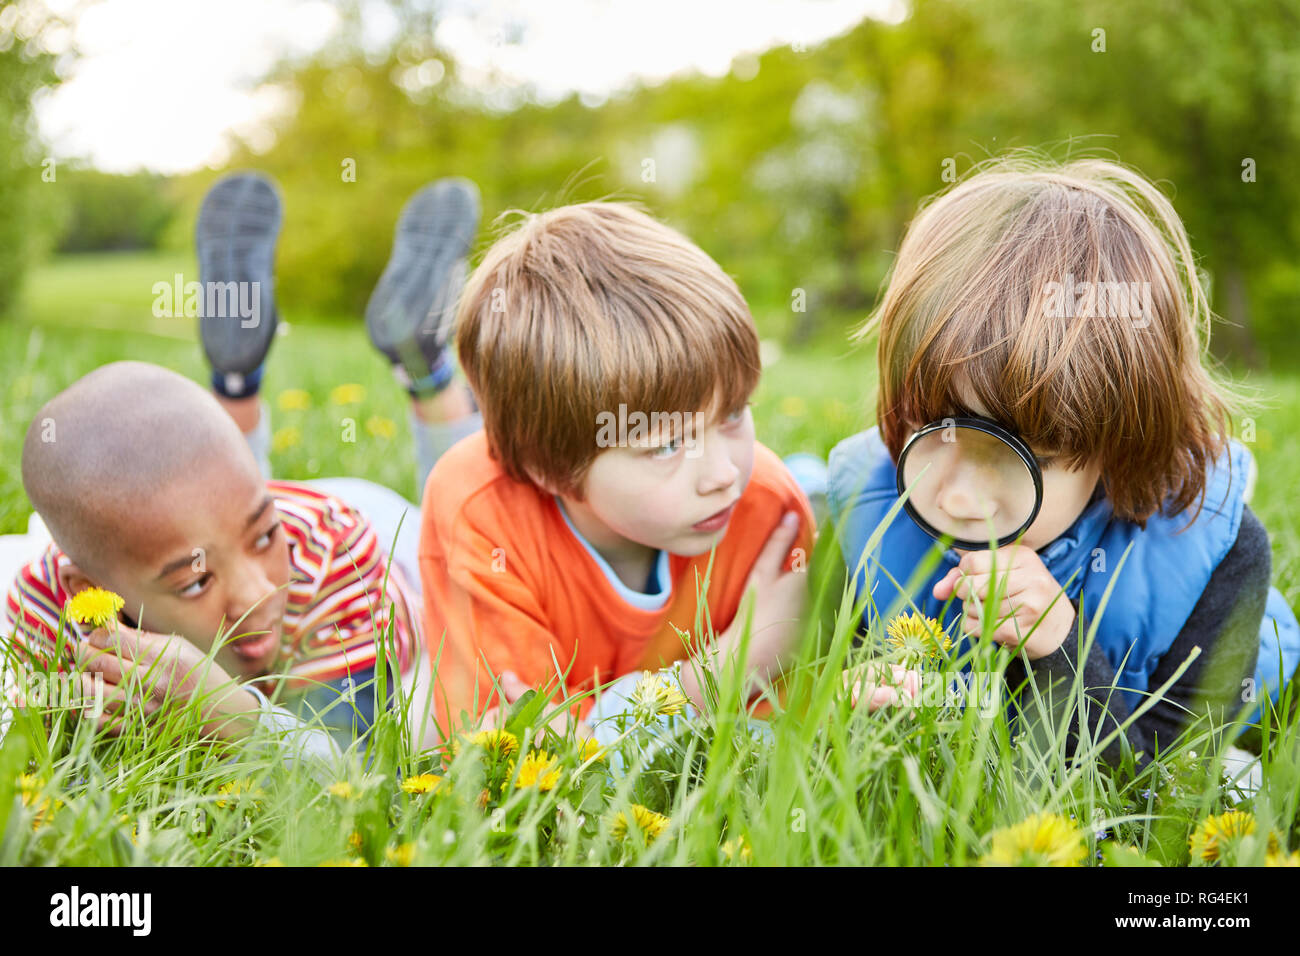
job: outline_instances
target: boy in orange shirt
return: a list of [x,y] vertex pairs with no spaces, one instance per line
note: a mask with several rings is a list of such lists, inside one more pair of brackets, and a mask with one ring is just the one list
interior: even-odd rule
[[[752,317],[735,283],[706,254],[680,234],[625,204],[589,202],[530,217],[490,249],[462,294],[456,322],[459,362],[482,410],[484,430],[461,441],[440,459],[425,486],[419,555],[427,642],[435,666],[434,715],[444,729],[485,717],[532,686],[560,696],[590,691],[624,675],[665,667],[688,656],[728,658],[739,650],[742,597],[753,591],[752,633],[745,672],[761,676],[773,672],[794,647],[815,526],[808,499],[777,456],[756,441],[748,401],[760,374],[758,339]],[[680,689],[698,706],[702,699],[694,667],[680,668]],[[718,638],[706,649],[696,626],[701,614]],[[574,709],[587,716],[595,699],[588,695]],[[703,608],[696,601],[708,575]],[[689,650],[678,631],[693,635]]]

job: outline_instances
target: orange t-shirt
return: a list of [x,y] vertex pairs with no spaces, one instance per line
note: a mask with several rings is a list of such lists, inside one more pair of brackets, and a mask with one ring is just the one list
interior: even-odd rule
[[[485,434],[480,431],[455,444],[437,463],[424,490],[419,556],[424,602],[425,638],[436,667],[434,710],[443,729],[458,721],[462,710],[475,717],[496,703],[492,678],[509,669],[528,685],[557,687],[562,674],[568,694],[588,690],[639,669],[656,669],[688,656],[676,627],[696,638],[697,580],[702,584],[711,553],[690,557],[668,555],[670,592],[662,608],[646,611],[627,602],[569,526],[553,495],[510,478],[490,456]],[[757,442],[752,475],[714,552],[706,603],[713,631],[719,635],[735,617],[750,571],[783,514],[792,509],[801,516],[795,547],[810,559],[815,521],[806,496],[776,454]],[[588,696],[578,711],[584,717],[594,700]]]

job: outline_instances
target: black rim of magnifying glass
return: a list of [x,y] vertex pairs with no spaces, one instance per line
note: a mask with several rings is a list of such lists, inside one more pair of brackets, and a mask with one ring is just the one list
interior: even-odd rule
[[[983,432],[1001,440],[1017,453],[1030,472],[1035,486],[1034,506],[1028,519],[1013,532],[998,539],[995,546],[1000,548],[1014,541],[1033,524],[1041,507],[1043,495],[1042,473],[1038,463],[1030,448],[1016,435],[990,419],[966,416],[946,418],[926,425],[909,439],[900,453],[896,477],[896,486],[900,497],[907,491],[903,476],[905,460],[916,442],[932,432],[950,427],[966,427]],[[966,550],[982,550],[988,548],[989,540],[960,539],[939,531],[919,514],[909,497],[903,504],[911,519],[935,540],[951,542],[949,546]]]

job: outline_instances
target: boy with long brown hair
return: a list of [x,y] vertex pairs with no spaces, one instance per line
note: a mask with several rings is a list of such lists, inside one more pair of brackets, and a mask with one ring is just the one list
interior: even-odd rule
[[[1107,738],[1165,684],[1171,685],[1105,749],[1116,760],[1124,744],[1149,756],[1170,745],[1192,716],[1209,714],[1220,724],[1256,698],[1275,697],[1300,660],[1300,628],[1280,592],[1271,588],[1268,535],[1247,504],[1253,477],[1251,455],[1229,432],[1241,396],[1204,365],[1211,315],[1186,232],[1170,201],[1142,175],[1115,163],[1088,159],[1061,165],[1018,156],[991,162],[922,209],[904,238],[884,296],[861,334],[879,333],[877,426],[842,442],[831,454],[829,503],[844,525],[841,550],[861,589],[873,587],[876,608],[888,608],[934,545],[926,531],[900,513],[871,554],[863,554],[868,537],[900,495],[898,464],[908,440],[937,423],[965,418],[1015,436],[1041,476],[1041,507],[1019,539],[994,549],[946,550],[937,566],[905,599],[967,641],[989,629],[994,642],[1018,651],[1005,672],[1013,690],[1033,679],[1042,691],[1080,671],[1090,705],[1076,736]],[[912,504],[976,538],[997,507],[996,492],[976,487],[977,467],[952,467],[912,484]],[[1090,625],[1099,625],[1090,654],[1081,658]]]

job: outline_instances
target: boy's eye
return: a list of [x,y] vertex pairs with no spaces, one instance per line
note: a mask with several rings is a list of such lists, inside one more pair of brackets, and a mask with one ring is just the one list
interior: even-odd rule
[[210,574],[204,574],[203,576],[186,586],[176,591],[177,595],[186,598],[198,597],[204,591],[211,576]]
[[281,522],[277,521],[262,535],[257,539],[254,545],[256,550],[261,551],[269,547],[276,533],[281,526]]
[[725,420],[726,423],[733,424],[743,419],[749,406],[748,402],[740,405],[729,414]]
[[680,437],[676,437],[671,440],[654,448],[649,451],[649,457],[658,460],[664,460],[673,457],[682,446],[682,441]]

